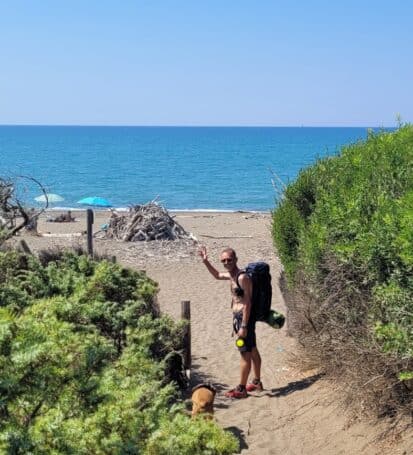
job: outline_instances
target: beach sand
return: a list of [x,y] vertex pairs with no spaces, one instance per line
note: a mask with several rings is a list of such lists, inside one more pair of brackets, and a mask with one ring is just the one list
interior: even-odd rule
[[[340,407],[338,398],[327,382],[314,371],[302,371],[297,363],[290,360],[298,350],[293,339],[288,337],[286,328],[275,330],[262,323],[257,323],[257,339],[262,358],[262,379],[265,391],[242,400],[225,399],[224,392],[239,382],[239,355],[231,335],[231,315],[228,282],[214,280],[197,255],[198,245],[193,241],[133,243],[94,239],[95,252],[116,256],[118,262],[137,269],[143,269],[160,284],[159,300],[162,311],[178,319],[181,313],[181,301],[189,300],[191,304],[192,361],[191,380],[193,385],[205,381],[213,383],[218,390],[215,402],[215,416],[220,425],[234,433],[241,440],[241,454],[257,455],[276,454],[293,455],[304,454],[313,455],[411,453],[413,448],[406,441],[393,444],[388,439],[379,443],[376,439],[384,427],[354,420]],[[240,266],[256,260],[264,260],[270,264],[273,278],[273,307],[285,313],[285,305],[278,286],[281,265],[272,245],[270,215],[261,213],[180,212],[173,214],[176,221],[208,248],[210,261],[220,270],[219,253],[225,246],[232,246],[237,252]],[[72,212],[79,221],[68,223],[49,223],[43,215],[39,221],[39,231],[50,235],[40,237],[22,234],[32,251],[58,246],[86,245],[86,236],[72,235],[86,230],[85,212]],[[95,212],[94,231],[108,221],[110,212]]]

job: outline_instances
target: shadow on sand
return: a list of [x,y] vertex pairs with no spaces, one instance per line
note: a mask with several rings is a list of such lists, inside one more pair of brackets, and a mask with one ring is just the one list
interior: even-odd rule
[[244,436],[244,432],[237,427],[232,426],[230,427],[225,427],[224,430],[229,432],[233,434],[239,441],[240,447],[240,451],[242,451],[244,449],[248,449],[248,445],[247,444]]
[[289,395],[295,392],[303,390],[311,386],[323,376],[323,374],[317,374],[312,376],[311,376],[298,381],[291,382],[285,386],[277,388],[271,389],[270,392],[263,393],[259,396],[281,397]]

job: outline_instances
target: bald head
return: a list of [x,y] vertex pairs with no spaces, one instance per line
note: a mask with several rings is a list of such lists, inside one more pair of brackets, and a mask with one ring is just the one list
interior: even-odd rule
[[237,258],[236,253],[234,249],[227,247],[229,248],[225,248],[221,253],[221,256],[225,254],[225,255],[229,255],[234,259],[236,259]]
[[231,273],[232,272],[237,270],[237,258],[235,250],[231,248],[226,248],[221,252],[220,259],[221,263],[224,265],[225,269]]

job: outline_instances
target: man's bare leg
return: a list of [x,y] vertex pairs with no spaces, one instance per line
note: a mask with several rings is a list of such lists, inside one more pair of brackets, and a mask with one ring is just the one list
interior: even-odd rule
[[261,357],[257,348],[255,346],[252,350],[251,354],[252,366],[254,375],[254,379],[259,379],[260,381],[261,377],[260,375],[261,373]]
[[251,365],[252,353],[250,352],[243,352],[241,353],[240,364],[240,385],[241,385],[245,386],[247,383],[249,374],[251,369]]

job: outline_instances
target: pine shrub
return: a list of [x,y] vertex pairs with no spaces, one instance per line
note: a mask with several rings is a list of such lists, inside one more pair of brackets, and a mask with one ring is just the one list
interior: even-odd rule
[[[107,454],[178,453],[227,454],[236,451],[238,446],[236,439],[213,423],[202,423],[185,416],[177,385],[182,367],[178,362],[172,369],[169,359],[173,356],[180,359],[179,351],[182,347],[182,324],[175,324],[170,318],[160,315],[156,300],[157,284],[141,272],[132,271],[107,261],[95,261],[77,252],[44,254],[40,260],[12,251],[0,253],[0,452],[6,454]],[[164,434],[176,439],[176,445],[164,441]],[[194,446],[198,452],[190,452]]]

